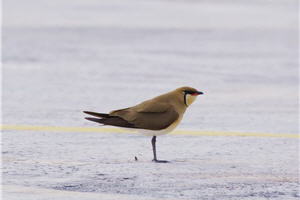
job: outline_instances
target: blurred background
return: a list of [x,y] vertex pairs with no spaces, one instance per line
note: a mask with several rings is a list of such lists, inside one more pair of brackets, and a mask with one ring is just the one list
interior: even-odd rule
[[182,86],[190,86],[204,92],[186,113],[179,128],[186,129],[221,131],[241,131],[283,133],[298,133],[298,4],[296,0],[221,0],[155,0],[151,1],[139,0],[29,0],[25,1],[7,0],[3,2],[3,117],[3,124],[51,125],[56,126],[96,126],[83,119],[82,110],[105,112],[115,109],[127,107]]

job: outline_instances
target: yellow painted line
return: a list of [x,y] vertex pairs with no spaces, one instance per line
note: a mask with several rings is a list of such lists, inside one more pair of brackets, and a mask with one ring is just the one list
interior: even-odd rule
[[59,132],[88,132],[97,133],[101,132],[114,133],[133,133],[133,131],[124,129],[117,128],[99,127],[72,127],[52,126],[44,126],[24,125],[2,125],[1,128],[3,130],[9,130],[28,131],[40,131]]
[[[36,131],[40,132],[44,131],[49,132],[88,132],[97,133],[101,132],[110,133],[124,133],[137,134],[137,131],[133,130],[117,128],[103,127],[74,127],[52,126],[44,126],[24,125],[2,125],[0,130],[9,131],[13,130],[16,131]],[[300,135],[298,134],[293,134],[271,133],[253,133],[247,132],[215,131],[208,131],[186,130],[176,130],[171,133],[173,135],[180,135],[203,136],[239,136],[262,137],[292,138],[296,138],[300,139]]]
[[291,134],[273,133],[263,133],[245,132],[240,132],[222,131],[202,131],[186,130],[188,131],[182,130],[179,130],[172,132],[172,134],[179,135],[198,135],[217,136],[241,136],[260,137],[271,137],[290,138],[299,138],[300,140],[300,135],[298,134]]

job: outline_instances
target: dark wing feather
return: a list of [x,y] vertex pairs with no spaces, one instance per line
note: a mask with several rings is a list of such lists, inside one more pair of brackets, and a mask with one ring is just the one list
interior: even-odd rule
[[134,125],[119,117],[101,118],[103,119],[99,118],[95,118],[87,117],[88,118],[84,118],[90,121],[96,122],[104,125],[108,125],[121,127],[134,128],[136,127]]
[[123,127],[142,129],[155,130],[160,130],[164,129],[168,127],[172,124],[179,118],[179,114],[175,110],[173,106],[163,103],[152,103],[147,101],[137,106],[113,111],[108,114],[99,113],[84,111],[86,113],[100,118],[85,118],[88,120],[100,123],[105,125],[109,125]]
[[88,111],[82,111],[85,113],[96,117],[103,118],[109,118],[110,117],[109,114],[103,113],[99,113]]
[[134,121],[130,121],[130,123],[134,124],[137,128],[152,130],[160,130],[164,129],[168,127],[172,124],[179,118],[179,114],[173,109],[169,108],[167,111],[159,113],[160,112],[146,112],[136,113],[136,118]]
[[134,125],[135,128],[153,130],[160,130],[164,129],[168,127],[179,118],[179,115],[175,110],[173,106],[166,104],[153,104],[159,106],[154,106],[147,102],[147,104],[142,107],[142,106],[133,107],[125,109],[119,110],[114,111],[110,113],[110,116],[114,116],[119,117],[125,120]]

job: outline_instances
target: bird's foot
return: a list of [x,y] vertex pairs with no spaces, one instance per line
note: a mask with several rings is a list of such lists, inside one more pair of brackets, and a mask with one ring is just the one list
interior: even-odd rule
[[165,160],[160,160],[154,159],[151,161],[158,163],[169,163],[169,161]]

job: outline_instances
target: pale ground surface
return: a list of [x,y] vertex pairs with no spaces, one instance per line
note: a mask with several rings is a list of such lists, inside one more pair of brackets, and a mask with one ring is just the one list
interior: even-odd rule
[[[206,94],[198,99],[187,112],[179,128],[200,130],[257,132],[298,134],[298,80],[297,1],[276,0],[272,1],[243,0],[239,1],[202,1],[198,0],[182,1],[166,1],[119,0],[113,1],[83,0],[30,0],[24,1],[4,0],[3,57],[3,123],[54,126],[96,126],[84,120],[81,110],[108,111],[133,105],[144,100],[184,85],[194,86]],[[4,199],[152,199],[299,199],[299,165],[298,148],[299,140],[280,138],[169,136],[157,137],[158,158],[171,160],[166,164],[151,163],[152,155],[150,138],[136,135],[97,133],[61,133],[49,132],[5,131],[2,135],[2,168]],[[134,156],[139,158],[139,162],[134,162]]]

